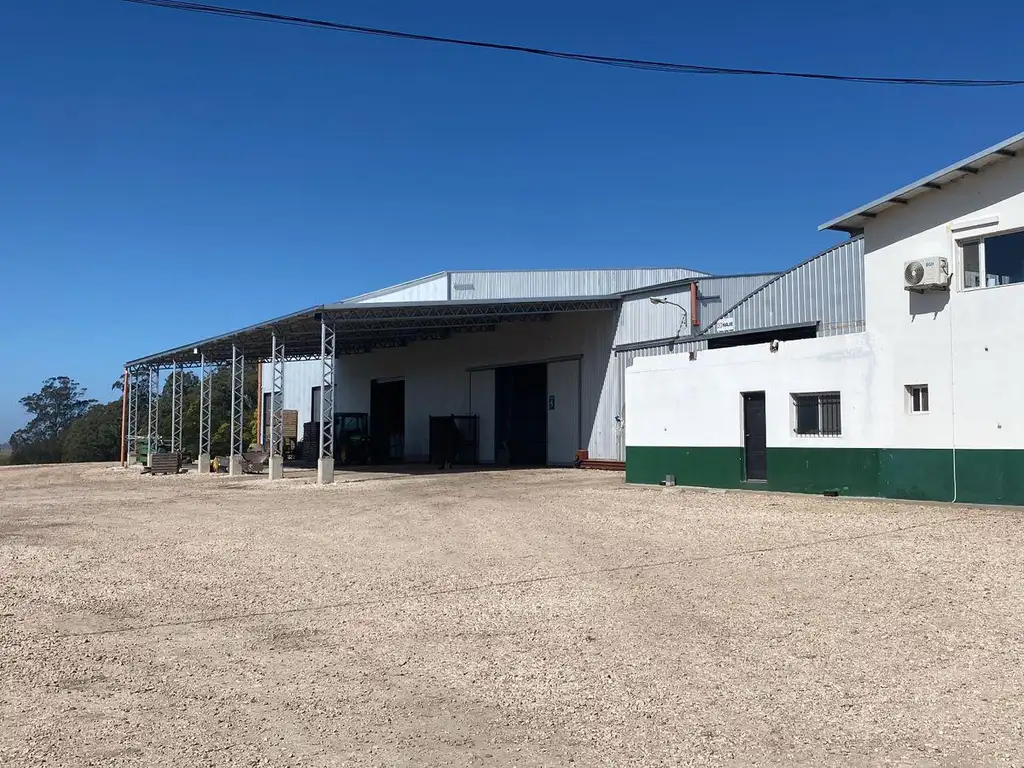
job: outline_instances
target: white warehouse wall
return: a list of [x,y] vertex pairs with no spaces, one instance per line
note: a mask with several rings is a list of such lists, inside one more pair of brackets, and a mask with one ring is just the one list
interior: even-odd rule
[[[429,416],[469,412],[471,407],[471,369],[581,356],[582,424],[583,441],[594,456],[614,454],[614,413],[604,398],[616,315],[610,311],[562,314],[545,323],[526,322],[500,325],[495,332],[463,335],[440,341],[418,342],[404,348],[376,350],[371,354],[340,357],[337,369],[336,409],[369,412],[370,380],[401,377],[405,379],[406,415],[405,442],[406,458],[412,461],[425,460],[429,453]],[[472,409],[479,413],[483,406],[474,402]]]
[[[298,414],[298,438],[302,438],[302,425],[310,421],[312,404],[311,389],[320,385],[322,376],[320,360],[303,361],[286,361],[284,368],[283,405],[283,410],[296,410]],[[271,363],[262,363],[262,384],[264,393],[269,392],[271,388]]]
[[[579,420],[583,445],[594,458],[615,458],[617,445],[616,416],[620,409],[611,388],[616,376],[612,347],[617,321],[616,311],[566,313],[556,316],[549,322],[520,322],[499,325],[495,332],[455,335],[447,340],[415,342],[404,348],[380,349],[367,354],[339,356],[336,367],[335,411],[369,412],[370,382],[374,379],[405,378],[406,404],[405,450],[408,461],[425,460],[429,453],[429,415],[475,412],[485,416],[488,407],[493,421],[493,372],[490,378],[470,369],[579,357],[580,403],[573,405],[583,417]],[[310,389],[320,383],[320,361],[288,361],[285,366],[283,408],[298,410],[300,425],[310,420]],[[493,460],[493,424],[481,423],[483,460]],[[264,392],[269,390],[269,364],[264,367]],[[559,397],[556,408],[561,407],[565,397]]]

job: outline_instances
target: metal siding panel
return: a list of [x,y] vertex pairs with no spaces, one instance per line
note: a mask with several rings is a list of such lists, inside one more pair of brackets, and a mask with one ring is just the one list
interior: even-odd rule
[[612,348],[617,325],[617,313],[605,313],[605,317],[588,324],[583,341],[583,356],[581,370],[581,391],[583,420],[581,424],[582,440],[592,458],[613,458],[616,452],[615,418],[619,410],[614,391],[614,355]]
[[744,331],[776,326],[819,321],[822,335],[827,336],[859,332],[864,329],[864,240],[859,238],[841,244],[799,265],[751,295],[725,316],[735,320],[735,331]]
[[393,290],[387,289],[362,299],[356,299],[355,303],[410,302],[433,301],[443,301],[448,299],[448,279],[446,274],[403,287],[397,287]]
[[[620,310],[619,321],[614,343],[620,345],[673,337],[677,335],[684,336],[691,334],[691,326],[684,318],[679,308],[671,305],[655,305],[651,303],[649,295],[624,299]],[[688,286],[664,292],[657,292],[657,296],[680,305],[684,308],[690,307],[690,290]]]
[[547,464],[554,466],[571,466],[575,458],[576,452],[580,447],[580,419],[581,359],[549,363],[547,367],[547,384],[549,398],[553,398],[553,410],[550,406],[547,415]]
[[[309,361],[288,361],[284,362],[283,403],[283,410],[298,410],[299,438],[302,438],[302,425],[311,420],[312,388],[321,385],[321,360]],[[262,379],[264,393],[270,392],[270,363],[264,363]]]
[[701,304],[701,330],[705,329],[726,309],[733,306],[743,298],[776,277],[776,274],[729,276],[724,277],[699,279],[697,284],[699,295],[706,297],[719,296],[718,302],[706,301]]
[[483,271],[454,272],[451,279],[453,300],[486,299],[517,299],[609,295],[691,277],[700,277],[703,273],[684,268],[648,268],[642,269],[545,270],[501,271],[497,272]]

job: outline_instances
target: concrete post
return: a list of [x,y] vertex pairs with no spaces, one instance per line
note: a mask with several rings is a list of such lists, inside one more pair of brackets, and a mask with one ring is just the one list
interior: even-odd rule
[[283,456],[279,455],[271,455],[269,462],[269,479],[274,480],[279,480],[283,478]]
[[323,485],[332,484],[334,481],[334,461],[333,457],[321,457],[318,461],[318,469],[317,480],[318,484]]

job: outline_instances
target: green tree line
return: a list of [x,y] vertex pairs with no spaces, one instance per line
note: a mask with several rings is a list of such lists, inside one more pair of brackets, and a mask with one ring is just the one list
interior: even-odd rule
[[[121,453],[122,398],[103,404],[86,397],[86,390],[70,377],[60,376],[46,380],[39,391],[21,398],[20,402],[32,418],[26,426],[11,435],[9,462],[13,464],[119,461]],[[220,367],[211,375],[211,450],[213,455],[226,455],[230,450],[231,372],[229,367]],[[195,455],[198,451],[200,405],[200,379],[192,372],[183,372],[180,379],[183,392],[182,451]],[[244,384],[245,440],[247,444],[256,443],[258,398],[256,369],[247,372]],[[158,400],[159,418],[158,431],[165,440],[170,438],[173,391],[170,376],[164,383]],[[139,391],[138,424],[140,434],[145,435],[148,427],[149,392]],[[119,379],[113,386],[121,390],[123,382]]]

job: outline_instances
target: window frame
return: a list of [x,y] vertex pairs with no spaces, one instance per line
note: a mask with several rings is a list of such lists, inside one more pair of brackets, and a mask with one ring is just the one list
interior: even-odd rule
[[[828,390],[827,391],[795,392],[790,392],[792,434],[796,437],[803,438],[838,438],[843,436],[842,425],[842,405],[841,390]],[[799,413],[800,405],[798,401],[803,398],[815,398],[816,410],[816,432],[799,432]],[[835,400],[834,404],[836,408],[834,421],[835,427],[834,431],[825,429],[825,408],[833,404],[824,400],[834,396]]]
[[[957,260],[957,274],[960,290],[964,292],[1003,287],[1010,285],[1024,285],[1024,278],[1020,281],[995,285],[987,285],[988,277],[985,241],[1000,237],[1024,232],[1024,228],[1019,227],[980,234],[966,234],[955,238],[955,244]],[[966,273],[964,255],[964,245],[978,244],[978,266],[979,286],[969,286],[965,285]]]
[[[905,385],[906,409],[907,413],[914,416],[925,415],[930,414],[930,393],[928,384],[910,384]],[[915,390],[922,395],[918,398],[925,407],[921,409],[915,409],[915,403],[914,398]]]

